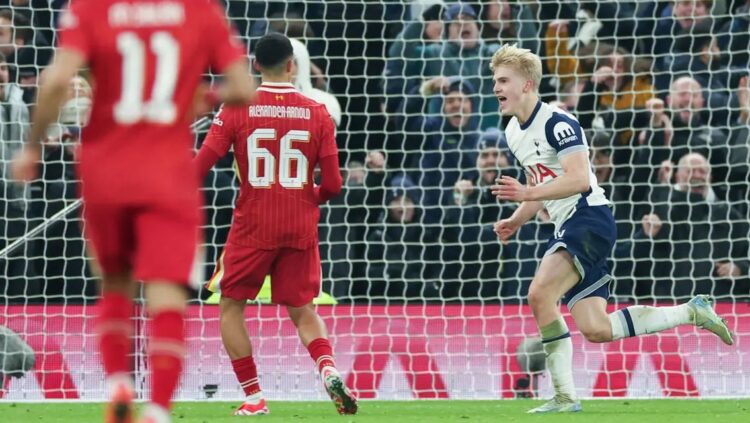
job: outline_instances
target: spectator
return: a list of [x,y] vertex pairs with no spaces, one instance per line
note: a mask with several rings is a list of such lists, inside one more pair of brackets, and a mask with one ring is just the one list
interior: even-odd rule
[[480,11],[481,33],[481,39],[488,43],[516,43],[521,47],[529,50],[535,53],[539,53],[539,29],[536,18],[531,8],[527,3],[521,2],[512,3],[506,0],[485,0],[473,6]]
[[442,260],[446,268],[441,278],[446,286],[444,294],[451,297],[491,299],[500,296],[500,274],[502,258],[502,252],[493,229],[494,222],[509,217],[515,209],[515,203],[504,202],[500,204],[491,193],[489,188],[502,175],[518,176],[518,169],[512,166],[504,136],[499,130],[485,132],[480,139],[475,171],[478,176],[474,179],[461,179],[453,185],[453,203],[448,209],[443,225],[447,229],[443,241],[449,243]]
[[71,210],[68,214],[54,221],[49,221],[50,218],[72,203],[78,196],[77,180],[74,169],[75,158],[74,153],[76,146],[80,143],[81,129],[88,123],[92,101],[92,88],[85,79],[79,76],[72,79],[57,125],[50,126],[44,148],[41,178],[30,185],[30,200],[27,215],[30,229],[40,224],[48,224],[40,237],[31,239],[30,256],[34,258],[30,262],[34,272],[43,277],[45,298],[56,301],[63,300],[74,300],[83,301],[96,295],[96,286],[87,265],[85,245],[81,231],[80,209]]
[[56,25],[56,12],[60,10],[68,0],[0,0],[0,7],[7,8],[11,8],[15,13],[23,15],[26,20],[30,22],[37,34],[44,39],[48,41],[48,45],[54,45],[53,41]]
[[[29,120],[29,111],[23,99],[23,91],[14,83],[10,81],[10,74],[9,67],[4,54],[0,51],[0,215],[0,249],[5,247],[26,232],[27,225],[25,219],[26,204],[24,187],[11,179],[10,167],[13,156],[22,146],[27,135]],[[2,268],[2,277],[5,283],[4,291],[9,298],[16,294],[20,294],[37,282],[27,279],[28,271],[25,258],[18,254],[14,254],[11,258],[0,261]],[[28,281],[28,287],[15,279]]]
[[390,172],[386,167],[386,158],[381,152],[373,151],[367,154],[366,162],[350,161],[346,169],[342,194],[331,200],[326,207],[321,207],[321,221],[329,224],[320,226],[321,252],[323,267],[324,281],[330,280],[333,286],[329,289],[325,285],[326,292],[331,292],[339,300],[354,300],[368,296],[369,283],[365,278],[367,265],[366,257],[368,249],[365,241],[373,228],[382,223],[386,212],[384,199],[387,188],[390,184]]
[[404,94],[408,92],[406,87],[412,87],[421,84],[420,69],[424,64],[420,56],[427,46],[433,43],[438,43],[442,40],[443,26],[441,19],[444,7],[439,3],[426,8],[421,15],[421,19],[408,23],[388,49],[388,59],[386,63],[383,90],[386,95],[384,106],[386,113],[395,113],[401,109]]
[[655,57],[656,77],[656,87],[660,90],[668,89],[670,78],[669,72],[672,68],[672,64],[675,58],[683,54],[690,54],[689,47],[696,27],[708,26],[713,29],[713,20],[710,14],[713,0],[675,0],[673,4],[663,8],[661,16],[658,20],[653,33],[641,35],[653,37],[653,43],[648,43],[647,54],[651,53]]
[[744,215],[749,211],[750,199],[750,148],[750,96],[749,77],[745,76],[740,80],[737,92],[740,113],[737,120],[733,124],[730,130],[728,150],[728,160],[729,174],[727,178],[730,192],[729,197],[730,201],[739,204]]
[[428,96],[441,92],[442,96],[432,98],[430,102],[442,111],[442,115],[425,118],[421,112],[424,99],[418,97],[409,99],[406,105],[408,118],[406,127],[409,132],[405,148],[407,155],[405,167],[412,179],[418,181],[419,185],[424,191],[423,202],[425,223],[438,226],[429,230],[437,231],[442,220],[443,206],[451,204],[453,184],[468,173],[474,173],[479,137],[477,125],[478,120],[474,114],[477,101],[472,101],[475,91],[471,84],[458,77],[450,78],[437,77],[422,86]]
[[8,63],[14,65],[11,76],[11,80],[19,84],[24,90],[24,99],[29,105],[33,100],[37,84],[37,75],[48,63],[51,57],[52,51],[48,41],[41,35],[35,35],[35,31],[28,19],[22,13],[16,13],[11,9],[0,9],[0,50],[6,57]]
[[672,70],[672,77],[690,76],[698,82],[704,89],[703,97],[707,100],[707,105],[711,115],[709,120],[712,125],[723,127],[728,125],[727,118],[730,101],[730,93],[728,87],[730,80],[730,74],[721,62],[721,54],[716,37],[709,32],[711,28],[704,28],[695,37],[683,40],[691,45],[685,48],[690,54],[680,55],[673,61]]
[[29,122],[29,110],[23,100],[23,90],[16,84],[11,82],[9,66],[4,53],[0,52],[0,108],[2,112],[0,116],[0,173],[2,185],[2,200],[7,201],[9,205],[19,210],[23,210],[22,204],[17,201],[23,197],[23,187],[11,181],[10,163],[14,154],[22,147],[25,140]]
[[746,69],[750,64],[750,55],[747,48],[750,43],[750,0],[747,0],[737,8],[726,23],[722,27],[718,34],[719,49],[727,54],[724,55],[724,63],[731,68],[742,68]]
[[439,256],[430,255],[430,249],[423,248],[424,236],[424,227],[419,224],[422,211],[420,205],[421,194],[411,180],[406,176],[399,176],[392,180],[385,202],[387,210],[380,225],[376,226],[368,235],[367,273],[371,286],[368,294],[370,298],[408,299],[424,299],[437,298],[440,294],[435,280],[438,275]]
[[[650,164],[650,169],[646,166],[639,166],[633,176],[633,182],[640,183],[658,182],[668,183],[671,173],[671,166],[689,152],[698,152],[709,159],[714,167],[713,172],[716,181],[725,181],[727,173],[726,162],[727,153],[726,136],[722,131],[710,127],[707,119],[703,89],[697,81],[689,77],[680,77],[673,83],[667,101],[669,111],[665,109],[664,102],[659,99],[652,99],[648,104],[650,116],[649,129],[639,134],[633,163]],[[638,198],[649,198],[643,192],[639,191]],[[661,167],[660,174],[655,174],[654,169]]]
[[578,102],[581,94],[586,84],[584,81],[580,81],[570,80],[562,88],[555,105],[568,112],[574,114],[578,106]]
[[[601,64],[596,61],[590,62],[587,57],[578,58],[568,48],[568,21],[554,21],[547,27],[546,58],[547,67],[557,74],[561,85],[572,94],[580,92],[579,96],[567,99],[576,105],[575,111],[583,129],[605,129],[613,132],[613,161],[616,166],[630,162],[630,146],[633,135],[633,128],[644,126],[646,118],[642,112],[648,100],[655,95],[648,71],[650,66],[646,61],[634,57],[625,50],[608,44],[600,44],[596,51],[592,50],[592,57],[604,59]],[[578,86],[583,81],[583,87]]]
[[710,186],[711,170],[707,159],[699,153],[689,153],[680,159],[675,177],[675,184],[662,186],[652,194],[653,211],[642,216],[641,229],[635,233],[633,243],[620,242],[615,256],[635,258],[634,275],[638,281],[636,295],[672,299],[679,301],[696,294],[709,294],[720,299],[733,295],[748,295],[748,254],[749,248],[747,234],[750,229],[746,220],[727,203],[717,198]]
[[[486,44],[480,39],[476,13],[472,7],[466,4],[456,3],[446,9],[444,19],[447,24],[447,39],[438,44],[428,45],[424,50],[423,57],[424,63],[419,76],[427,79],[422,84],[422,93],[430,89],[432,81],[437,77],[461,77],[462,80],[471,84],[480,98],[478,106],[473,112],[479,115],[479,127],[483,129],[497,127],[499,122],[498,103],[492,91],[492,81],[489,61],[494,53],[499,47],[497,43]],[[429,113],[438,113],[440,109],[433,104],[429,108]],[[406,86],[406,92],[412,92],[413,87]]]

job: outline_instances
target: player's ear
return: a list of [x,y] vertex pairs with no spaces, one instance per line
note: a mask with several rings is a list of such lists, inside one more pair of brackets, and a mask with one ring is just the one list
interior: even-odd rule
[[256,70],[258,72],[262,72],[261,66],[259,65],[257,61],[253,61],[252,65],[254,70]]

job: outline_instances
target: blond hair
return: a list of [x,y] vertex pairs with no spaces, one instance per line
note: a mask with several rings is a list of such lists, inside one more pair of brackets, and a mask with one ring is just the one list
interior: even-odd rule
[[517,47],[517,44],[504,44],[493,54],[490,65],[490,69],[494,72],[495,68],[499,66],[505,66],[512,67],[524,77],[532,81],[537,92],[541,83],[542,73],[542,65],[541,60],[538,55],[534,54],[530,50]]

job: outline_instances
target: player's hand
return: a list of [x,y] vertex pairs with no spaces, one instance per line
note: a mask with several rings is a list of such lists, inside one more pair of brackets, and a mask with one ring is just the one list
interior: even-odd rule
[[41,150],[38,148],[31,148],[27,146],[15,154],[13,162],[12,173],[13,178],[18,181],[29,182],[37,178],[38,174],[38,166],[41,159]]
[[458,180],[454,185],[454,201],[457,205],[464,204],[465,200],[473,193],[475,188],[473,182],[469,180]]
[[657,236],[662,227],[662,222],[658,215],[654,214],[648,214],[643,216],[642,221],[642,227],[643,231],[649,238],[653,238]]
[[554,20],[549,23],[548,28],[554,30],[556,35],[564,34],[568,34],[569,20],[559,19],[558,20]]
[[748,76],[745,76],[740,79],[738,86],[737,93],[741,114],[747,119],[750,115],[750,81]]
[[510,237],[517,231],[520,226],[510,218],[499,221],[495,223],[493,227],[494,231],[498,236],[501,241],[506,245],[509,241]]
[[212,90],[211,86],[207,83],[203,82],[197,86],[191,106],[188,111],[188,116],[191,121],[197,117],[205,115],[212,111],[215,106],[216,106],[218,98],[218,94]]
[[656,126],[660,124],[663,116],[664,116],[665,105],[663,100],[659,98],[652,98],[647,101],[645,105],[647,109],[651,115],[652,121],[652,126]]
[[310,62],[310,67],[311,79],[315,88],[323,90],[325,88],[326,82],[325,76],[321,69],[316,65],[312,62]]
[[506,200],[520,202],[527,201],[528,199],[529,188],[521,183],[516,179],[509,176],[505,175],[500,178],[496,179],[496,185],[491,186],[491,192],[498,200]]
[[429,89],[431,93],[446,93],[450,87],[451,83],[450,79],[446,77],[437,77],[428,81]]
[[715,272],[717,276],[726,278],[729,277],[737,277],[741,276],[741,270],[738,266],[731,262],[717,262],[715,265]]
[[664,160],[661,164],[657,177],[659,182],[663,184],[669,184],[672,178],[674,165],[670,160]]
[[365,163],[368,169],[376,172],[380,172],[384,171],[386,166],[386,162],[385,157],[383,153],[379,151],[373,151],[367,154]]
[[614,88],[615,77],[614,70],[609,66],[603,66],[598,68],[592,76],[591,81],[595,84],[604,84],[610,89]]
[[739,80],[737,96],[738,95],[739,104],[744,107],[750,110],[750,95],[749,76],[744,76]]

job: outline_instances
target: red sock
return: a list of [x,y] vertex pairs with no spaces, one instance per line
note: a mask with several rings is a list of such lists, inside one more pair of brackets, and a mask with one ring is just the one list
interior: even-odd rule
[[99,348],[105,375],[109,377],[113,374],[130,372],[131,368],[130,355],[132,351],[132,340],[133,326],[131,320],[133,309],[132,299],[119,293],[105,292],[98,302],[98,315],[97,330],[99,338]]
[[333,358],[333,350],[327,338],[317,338],[309,343],[307,347],[311,357],[315,361],[317,370],[320,372],[325,366],[336,367]]
[[234,360],[231,363],[236,376],[246,396],[252,395],[261,391],[258,378],[256,366],[252,355]]
[[151,334],[148,347],[149,363],[151,374],[151,380],[152,402],[164,408],[169,410],[172,396],[177,387],[181,375],[185,352],[184,319],[182,311],[172,310],[167,310],[156,313],[153,317],[151,324]]

